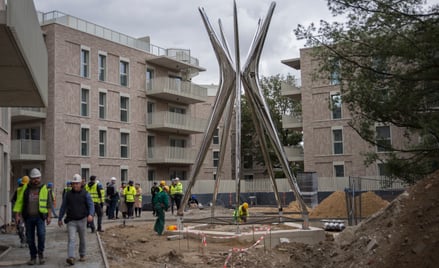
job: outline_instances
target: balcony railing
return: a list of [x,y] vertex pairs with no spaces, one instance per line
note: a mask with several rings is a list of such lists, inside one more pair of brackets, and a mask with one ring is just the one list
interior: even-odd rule
[[285,129],[289,129],[301,131],[303,129],[303,125],[302,118],[300,115],[283,115],[282,118],[282,127]]
[[303,148],[300,146],[285,146],[284,149],[287,157],[289,161],[301,162],[304,161],[304,155]]
[[147,129],[152,130],[158,130],[168,132],[177,132],[183,134],[188,134],[203,133],[207,124],[207,120],[203,118],[199,118],[193,117],[183,114],[166,111],[164,112],[159,112],[151,113],[147,114]]
[[11,145],[11,160],[46,160],[45,149],[45,141],[41,140],[27,140],[23,139],[21,140],[12,140]]
[[187,104],[191,104],[203,102],[207,101],[207,88],[202,87],[196,84],[192,83],[188,81],[182,81],[177,79],[167,78],[155,78],[152,84],[152,88],[147,89],[147,95],[163,99]]
[[195,150],[191,148],[186,148],[167,146],[163,146],[159,147],[152,147],[148,148],[148,155],[147,159],[148,164],[193,164],[195,157]]
[[284,82],[281,82],[281,95],[284,96],[288,96],[292,98],[300,101],[301,99],[301,89],[298,87],[297,86],[288,84]]
[[38,12],[38,18],[42,26],[51,23],[58,23],[77,30],[90,34],[124,45],[150,53],[157,56],[165,56],[180,61],[186,62],[199,67],[199,63],[198,59],[190,56],[190,50],[184,49],[166,49],[152,44],[143,40],[135,38],[129,36],[112,30],[73,16],[57,11],[52,11],[45,13]]
[[12,122],[16,122],[20,121],[36,119],[42,119],[46,118],[47,114],[46,112],[46,108],[38,108],[26,107],[22,107],[20,108],[12,108],[11,111],[11,116]]

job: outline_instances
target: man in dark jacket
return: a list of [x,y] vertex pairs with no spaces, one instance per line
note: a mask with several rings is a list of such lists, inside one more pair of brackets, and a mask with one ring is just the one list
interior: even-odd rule
[[75,251],[76,247],[75,242],[77,232],[79,235],[79,261],[85,261],[86,249],[86,243],[85,238],[87,222],[92,222],[94,213],[94,204],[90,195],[86,190],[81,187],[82,180],[80,174],[75,174],[71,182],[72,186],[72,190],[66,193],[61,206],[58,221],[59,227],[63,226],[63,218],[65,212],[67,216],[64,221],[67,225],[68,231],[68,257],[65,262],[73,266],[75,262]]

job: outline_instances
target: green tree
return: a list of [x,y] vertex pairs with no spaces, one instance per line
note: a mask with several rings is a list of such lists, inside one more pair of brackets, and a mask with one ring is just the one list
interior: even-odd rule
[[[302,133],[290,131],[282,128],[282,115],[287,114],[300,114],[301,110],[300,102],[295,102],[292,98],[281,96],[281,83],[286,83],[294,86],[295,81],[294,77],[288,74],[286,77],[282,75],[278,74],[270,77],[262,77],[260,80],[260,85],[267,104],[269,108],[272,119],[282,144],[283,146],[292,145],[297,145],[302,139]],[[248,161],[254,160],[257,165],[265,165],[260,148],[258,137],[256,133],[249,105],[246,96],[244,95],[241,100],[241,154],[243,157],[243,162],[244,168],[248,166]],[[268,141],[271,163],[276,167],[280,167],[279,162]],[[247,158],[245,157],[250,155],[254,157]]]
[[[321,21],[319,29],[313,24],[306,26],[299,25],[295,30],[296,37],[307,40],[307,46],[316,47],[314,56],[322,62],[316,76],[330,78],[337,78],[341,88],[342,102],[347,104],[352,118],[350,125],[364,140],[384,148],[388,153],[384,155],[366,151],[366,164],[382,160],[389,175],[412,182],[439,169],[439,12],[439,5],[426,6],[425,1],[417,0],[328,0],[328,7],[334,16],[343,15],[343,22],[329,22]],[[403,145],[382,142],[375,130],[376,123],[401,127],[405,132]]]

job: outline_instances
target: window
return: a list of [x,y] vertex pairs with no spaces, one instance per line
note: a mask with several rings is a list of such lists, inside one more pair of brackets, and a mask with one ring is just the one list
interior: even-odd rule
[[148,181],[155,181],[156,175],[156,174],[155,170],[148,170]]
[[90,177],[90,169],[88,168],[81,168],[81,176],[83,180]]
[[330,108],[331,106],[332,114],[332,119],[341,119],[342,117],[342,106],[341,97],[340,93],[335,93],[330,95],[331,103]]
[[169,177],[169,178],[173,178],[178,177],[181,179],[179,180],[186,180],[186,171],[182,170],[170,170]]
[[171,112],[181,114],[186,114],[186,109],[181,107],[169,107],[169,112]]
[[89,154],[89,129],[87,128],[81,128],[81,156],[88,156]]
[[213,180],[216,180],[217,179],[217,175],[216,172],[213,172]]
[[81,49],[80,70],[80,76],[83,77],[88,78],[89,76],[89,50],[83,49]]
[[147,124],[152,124],[153,122],[153,117],[155,110],[155,103],[151,102],[148,102],[147,105]]
[[128,180],[128,169],[126,168],[121,168],[120,172],[121,171],[120,177],[122,182],[127,182]]
[[244,175],[244,180],[248,181],[253,180],[254,176],[253,174],[246,174],[248,175]]
[[342,177],[346,176],[344,174],[344,164],[334,164],[334,176],[337,177]]
[[15,139],[22,140],[40,140],[40,127],[30,127],[28,128],[15,129]]
[[124,122],[128,122],[129,118],[129,98],[127,97],[121,96],[120,99],[120,121]]
[[170,146],[173,147],[185,148],[186,146],[186,141],[185,139],[171,138],[170,141]]
[[219,162],[220,152],[218,151],[213,151],[213,165],[214,167],[218,167]]
[[381,176],[385,177],[389,176],[388,168],[387,167],[385,163],[379,163],[377,164],[378,170],[378,175]]
[[330,80],[330,85],[336,85],[340,84],[340,66],[341,68],[340,60],[336,58],[330,58],[329,61],[331,65]]
[[146,74],[146,90],[153,90],[153,84],[154,74],[154,70],[150,69],[147,69]]
[[243,164],[243,168],[248,169],[254,168],[253,167],[253,155],[251,154],[246,154],[244,155]]
[[148,158],[153,158],[154,156],[155,139],[155,136],[148,135],[147,139],[148,153]]
[[219,128],[216,128],[214,131],[212,143],[216,145],[220,144],[219,143]]
[[389,151],[391,146],[391,140],[390,127],[388,126],[377,126],[376,129],[376,138],[377,148],[377,152],[382,152]]
[[169,80],[170,86],[169,84],[169,89],[180,92],[182,87],[182,79],[181,77],[173,76],[169,76]]
[[125,61],[120,61],[120,85],[123,86],[128,86],[129,74],[129,63]]
[[106,155],[106,132],[107,134],[106,130],[99,130],[99,156],[101,157],[105,157]]
[[101,81],[105,81],[106,79],[106,55],[102,54],[99,54],[98,59],[98,72],[99,80]]
[[119,133],[121,134],[120,149],[120,157],[123,158],[128,158],[129,156],[129,133]]
[[89,90],[84,88],[81,88],[81,116],[88,116],[89,114]]
[[99,118],[101,119],[105,119],[106,117],[106,92],[99,92]]
[[343,154],[343,134],[342,129],[334,129],[332,130],[333,138],[333,154]]

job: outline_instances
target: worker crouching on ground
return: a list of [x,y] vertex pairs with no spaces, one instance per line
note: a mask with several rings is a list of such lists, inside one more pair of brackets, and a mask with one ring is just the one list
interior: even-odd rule
[[59,214],[58,224],[61,228],[63,224],[63,217],[65,212],[67,216],[64,221],[67,225],[68,233],[68,257],[65,262],[73,266],[75,262],[76,238],[76,233],[79,233],[79,261],[85,261],[86,249],[86,242],[85,238],[87,223],[93,222],[93,216],[95,212],[95,207],[92,199],[90,195],[86,190],[81,188],[81,176],[78,174],[74,174],[72,181],[72,190],[66,193],[61,206]]
[[165,219],[165,211],[167,211],[169,206],[169,198],[168,194],[169,190],[168,186],[164,185],[166,186],[160,186],[160,191],[154,196],[153,205],[157,218],[154,227],[154,231],[158,233],[158,235],[162,235],[164,231]]
[[234,213],[234,217],[239,223],[243,222],[246,223],[249,215],[248,204],[249,203],[245,202],[241,205],[240,205],[238,209],[235,209]]

